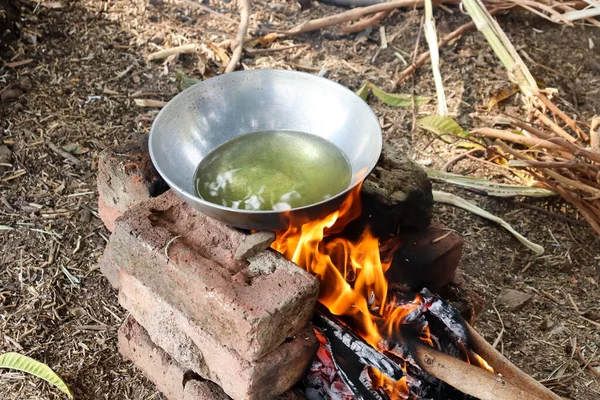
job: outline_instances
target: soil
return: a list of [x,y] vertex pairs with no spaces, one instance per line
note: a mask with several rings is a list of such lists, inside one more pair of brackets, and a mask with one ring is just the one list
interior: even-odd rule
[[[210,49],[217,43],[230,55],[229,45],[236,35],[238,15],[233,1],[209,0],[203,4],[216,12],[212,14],[185,2],[126,0],[64,0],[24,3],[19,38],[0,54],[4,66],[0,68],[0,146],[7,146],[11,154],[0,162],[0,354],[15,350],[49,364],[71,387],[79,399],[158,399],[163,397],[130,363],[122,360],[116,349],[116,330],[127,314],[118,304],[116,294],[97,268],[109,235],[97,216],[96,172],[97,156],[107,145],[127,143],[147,132],[159,109],[137,105],[140,99],[167,101],[180,91],[176,71],[199,80],[220,73],[224,66]],[[505,220],[531,240],[546,247],[545,255],[536,256],[500,226],[450,206],[436,205],[433,217],[460,233],[467,242],[461,265],[466,282],[486,296],[486,308],[474,326],[491,342],[501,335],[498,347],[514,363],[564,397],[583,400],[600,398],[600,381],[589,368],[600,364],[599,240],[571,207],[559,199],[514,201],[489,198],[437,183],[434,188],[457,193]],[[393,77],[411,58],[417,38],[422,11],[402,10],[384,20],[388,47],[380,50],[380,31],[376,29],[350,36],[337,35],[335,28],[276,41],[281,45],[306,44],[310,47],[274,52],[245,53],[243,68],[285,68],[317,73],[325,64],[327,77],[356,91],[366,79],[388,91],[436,96],[429,66],[420,68],[414,78],[395,88]],[[498,18],[515,47],[529,56],[526,60],[537,80],[560,91],[559,107],[585,122],[600,113],[600,29],[559,26],[530,14],[513,12]],[[502,111],[522,114],[518,94],[488,114],[487,102],[500,89],[509,86],[506,73],[480,34],[470,32],[441,51],[442,69],[450,112],[463,127],[486,126],[487,118]],[[397,141],[405,153],[419,162],[439,168],[462,150],[436,140],[420,129],[412,129],[415,118],[436,112],[433,103],[418,108],[391,108],[369,98],[382,123],[386,140]],[[339,8],[313,3],[312,9],[302,12],[295,1],[258,1],[253,4],[251,28],[285,29],[307,19],[340,12]],[[43,381],[10,370],[1,373],[0,399],[62,399],[58,391]],[[467,157],[454,165],[453,172],[514,183],[515,177],[505,170]],[[147,61],[146,56],[157,50],[187,43],[203,44],[205,57],[190,53],[167,62]],[[515,289],[533,296],[530,302],[512,312],[494,303],[502,289]],[[456,9],[451,13],[438,9],[435,14],[440,36],[469,20]],[[64,148],[82,162],[73,164],[51,148]],[[534,205],[551,213],[525,209],[523,203]],[[557,218],[552,213],[570,217],[569,223]],[[585,368],[578,355],[579,349],[589,366]],[[419,50],[427,47],[421,36]]]

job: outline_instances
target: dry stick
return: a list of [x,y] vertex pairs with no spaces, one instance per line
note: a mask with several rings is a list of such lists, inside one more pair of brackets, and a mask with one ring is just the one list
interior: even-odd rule
[[597,153],[600,153],[600,117],[594,117],[592,120],[591,124],[590,133],[590,144],[591,150]]
[[509,131],[490,128],[481,128],[470,131],[472,133],[494,139],[500,139],[524,145],[530,147],[542,147],[550,150],[563,151],[564,149],[559,145],[544,139],[524,136],[513,133]]
[[376,26],[392,12],[391,10],[389,11],[384,11],[377,13],[369,18],[359,21],[354,24],[346,26],[340,29],[339,34],[347,34],[360,32],[366,29],[366,28]]
[[310,47],[310,44],[306,43],[302,43],[304,44],[297,44],[284,46],[274,47],[262,49],[252,49],[250,48],[246,49],[246,52],[251,55],[256,54],[260,54],[269,53],[288,50],[290,49],[301,48]]
[[572,143],[568,142],[561,138],[556,138],[551,136],[524,122],[509,116],[511,124],[525,130],[541,139],[549,141],[562,147],[567,150],[575,156],[584,156],[591,160],[600,164],[600,153],[590,151]]
[[240,13],[240,24],[236,41],[236,45],[229,63],[226,68],[224,73],[229,73],[234,71],[242,55],[244,39],[246,35],[248,28],[249,24],[250,6],[250,0],[238,0],[238,6]]
[[586,141],[589,140],[588,135],[584,132],[577,126],[575,121],[569,117],[563,112],[555,105],[541,92],[536,93],[537,98],[541,100],[544,105],[551,111],[561,119],[581,138]]
[[600,234],[600,223],[598,222],[600,217],[596,216],[594,212],[588,208],[588,206],[577,196],[559,186],[556,186],[556,189],[562,197],[576,207],[583,217],[599,236]]
[[313,20],[307,21],[296,26],[285,32],[287,35],[293,35],[308,32],[325,28],[329,26],[335,25],[359,19],[364,16],[385,11],[390,11],[401,7],[422,6],[424,2],[423,0],[399,0],[390,2],[352,9],[341,13],[326,17]]
[[493,367],[496,373],[500,373],[504,378],[512,384],[524,390],[539,399],[550,400],[557,400],[562,399],[514,365],[505,357],[490,345],[480,334],[467,324],[466,326],[470,336],[471,342],[470,344],[475,352],[484,359],[487,363]]
[[553,399],[550,397],[543,397],[537,396],[516,384],[497,376],[486,370],[468,363],[420,343],[414,343],[414,356],[417,363],[420,367],[431,375],[444,382],[467,394],[483,400],[542,400]]
[[187,44],[179,46],[161,50],[157,52],[151,54],[147,56],[147,60],[154,60],[163,59],[168,57],[173,54],[186,54],[195,53],[200,46],[197,44]]
[[551,129],[555,133],[570,142],[573,143],[577,142],[577,138],[572,136],[561,128],[549,118],[544,114],[537,110],[536,115],[540,121]]
[[[538,174],[533,171],[529,171],[535,178],[551,187],[555,191],[560,194],[563,198],[576,207],[581,214],[591,227],[600,235],[600,217],[596,217],[595,213],[580,199],[578,195],[572,193],[561,186],[553,183],[549,180]],[[500,140],[496,140],[495,144],[502,148],[502,149],[516,158],[524,160],[528,159],[523,156],[506,144]]]

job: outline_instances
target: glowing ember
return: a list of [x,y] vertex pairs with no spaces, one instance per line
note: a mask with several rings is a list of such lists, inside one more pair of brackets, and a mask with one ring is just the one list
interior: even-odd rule
[[[350,194],[339,209],[321,220],[313,221],[293,221],[286,231],[277,232],[277,238],[272,247],[303,268],[315,275],[321,282],[321,287],[319,301],[328,308],[332,314],[344,317],[351,325],[353,330],[375,348],[381,351],[387,350],[384,338],[389,338],[400,332],[400,325],[410,323],[411,313],[421,311],[428,307],[421,296],[417,294],[412,301],[398,301],[388,298],[388,284],[385,274],[392,260],[383,262],[380,258],[380,246],[379,239],[372,235],[367,227],[357,241],[332,236],[342,232],[348,223],[361,215],[360,184]],[[396,382],[374,368],[370,367],[368,373],[376,390],[384,390],[391,399],[406,399],[411,394],[405,376]],[[487,369],[493,371],[482,358],[463,348],[468,361]],[[434,347],[428,328],[426,325],[420,336],[421,341]]]

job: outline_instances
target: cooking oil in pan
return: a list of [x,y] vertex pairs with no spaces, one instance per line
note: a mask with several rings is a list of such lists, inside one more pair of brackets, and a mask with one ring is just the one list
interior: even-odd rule
[[318,136],[301,132],[285,131],[271,131],[243,135],[216,148],[201,161],[195,173],[194,180],[197,195],[207,201],[230,208],[250,210],[272,210],[281,211],[313,204],[327,199],[347,189],[351,180],[351,167],[344,155],[334,144]]

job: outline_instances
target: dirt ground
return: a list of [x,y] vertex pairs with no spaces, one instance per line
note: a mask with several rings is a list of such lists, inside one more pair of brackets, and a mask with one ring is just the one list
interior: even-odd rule
[[[110,144],[127,142],[148,131],[158,109],[139,106],[135,99],[168,100],[179,91],[176,70],[197,79],[217,74],[222,66],[217,57],[188,54],[166,63],[145,60],[148,53],[186,43],[200,43],[208,54],[212,45],[235,39],[238,18],[234,2],[211,0],[202,3],[216,12],[211,14],[184,0],[176,4],[159,0],[60,1],[27,2],[21,25],[21,38],[0,55],[4,66],[0,67],[0,141],[12,151],[0,168],[0,352],[17,351],[45,362],[61,375],[80,399],[158,399],[163,397],[130,363],[123,361],[116,351],[116,330],[126,316],[108,282],[101,275],[97,267],[109,234],[97,217],[96,170],[97,154]],[[467,240],[461,266],[468,283],[486,296],[486,308],[474,326],[492,343],[503,331],[499,347],[508,358],[538,380],[543,380],[565,398],[600,399],[600,380],[578,359],[578,349],[592,367],[600,365],[600,295],[598,288],[600,269],[599,240],[568,205],[558,199],[523,201],[576,220],[569,222],[523,207],[521,202],[488,198],[440,184],[437,189],[452,191],[505,219],[520,232],[546,248],[545,254],[537,257],[499,226],[451,206],[436,206],[435,215]],[[306,44],[310,46],[266,53],[260,43],[242,59],[245,68],[287,68],[316,73],[325,65],[327,77],[355,90],[367,79],[386,90],[410,93],[413,89],[412,78],[394,90],[393,77],[414,50],[422,12],[406,11],[396,12],[385,21],[388,49],[380,49],[380,30],[343,37],[333,29],[278,40],[279,45]],[[530,15],[514,13],[498,17],[516,48],[530,56],[527,62],[536,78],[561,92],[560,107],[586,121],[600,113],[600,29],[566,28]],[[451,112],[463,127],[485,126],[489,97],[507,84],[506,74],[479,33],[469,33],[441,51],[442,70]],[[398,141],[417,161],[439,168],[461,151],[435,140],[423,131],[411,129],[414,117],[411,109],[393,109],[369,99],[384,126],[385,139]],[[317,4],[304,13],[294,1],[254,1],[250,27],[286,28],[306,19],[338,12],[336,8]],[[53,399],[62,397],[47,384],[19,373],[0,372],[0,399]],[[468,158],[455,165],[452,171],[506,181],[514,180],[506,171]],[[495,306],[495,299],[503,289],[514,289],[532,295],[532,300],[517,312]],[[442,35],[468,21],[468,16],[437,10],[438,30]],[[414,78],[414,92],[419,95],[436,95],[429,67],[423,67]],[[501,106],[507,112],[520,113],[519,98],[511,98]],[[52,148],[66,148],[81,162],[72,164]],[[433,104],[417,109],[416,116],[434,113]],[[427,48],[422,37],[419,49]]]

